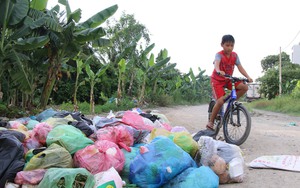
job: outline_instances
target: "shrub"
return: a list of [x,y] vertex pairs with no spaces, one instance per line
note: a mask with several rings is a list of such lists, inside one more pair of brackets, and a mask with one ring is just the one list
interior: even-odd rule
[[293,89],[292,94],[291,94],[293,98],[298,98],[299,100],[300,96],[300,80],[298,80],[296,87]]

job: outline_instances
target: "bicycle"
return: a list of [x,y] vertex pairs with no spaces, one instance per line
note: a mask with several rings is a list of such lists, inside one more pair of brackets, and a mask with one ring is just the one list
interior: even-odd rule
[[[245,83],[249,81],[245,78],[241,78],[233,77],[229,75],[224,76],[231,80],[232,84],[232,89],[230,93],[226,96],[224,104],[228,102],[228,103],[226,108],[224,112],[224,105],[222,107],[216,117],[214,121],[214,126],[215,132],[213,137],[215,138],[218,134],[223,125],[223,132],[226,142],[231,144],[240,145],[244,143],[248,137],[250,133],[251,129],[251,117],[249,113],[242,103],[236,101],[237,96],[236,95],[235,82],[242,81]],[[214,98],[211,98],[208,109],[208,120],[210,120],[211,113],[216,101]],[[237,135],[239,132],[241,135],[239,138]]]

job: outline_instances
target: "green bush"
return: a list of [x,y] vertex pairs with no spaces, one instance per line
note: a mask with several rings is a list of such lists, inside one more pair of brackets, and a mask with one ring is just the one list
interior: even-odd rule
[[60,106],[59,104],[59,109],[62,110],[68,111],[72,112],[74,109],[74,104],[73,106],[72,102],[68,101],[70,102],[63,102]]
[[300,99],[300,80],[298,80],[296,87],[293,89],[292,94],[291,94],[293,98]]
[[151,101],[156,105],[164,107],[169,106],[174,103],[173,97],[166,94],[159,94],[152,96],[152,100]]
[[0,112],[1,116],[6,116],[6,115],[8,111],[7,107],[5,106],[7,105],[1,104],[0,105]]

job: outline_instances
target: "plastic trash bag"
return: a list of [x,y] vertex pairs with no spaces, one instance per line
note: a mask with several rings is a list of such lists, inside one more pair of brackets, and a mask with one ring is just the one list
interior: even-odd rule
[[154,139],[151,143],[144,146],[140,147],[140,152],[133,160],[130,165],[130,174],[129,179],[132,183],[136,184],[140,187],[159,187],[166,183],[172,179],[186,169],[190,167],[198,167],[194,161],[190,156],[190,155],[183,150],[175,144],[168,138],[163,136],[159,136]]
[[107,140],[116,143],[120,148],[124,148],[125,150],[130,151],[130,146],[132,146],[134,141],[133,138],[133,137],[130,133],[125,127],[121,126],[111,126],[109,127],[105,127],[100,129],[96,132],[98,141],[99,140]]
[[106,171],[101,172],[94,175],[96,183],[95,182],[95,187],[98,188],[98,187],[101,188],[101,187],[106,188],[113,188],[113,187],[117,188],[121,188],[123,187],[123,183],[121,178],[118,172],[112,167]]
[[95,142],[95,144],[87,146],[87,147],[76,152],[74,156],[74,164],[76,167],[80,167],[85,168],[90,172],[93,174],[108,170],[109,168],[113,167],[119,172],[122,170],[125,162],[125,158],[123,153],[116,144],[110,141],[104,140],[100,140]]
[[0,135],[0,164],[0,187],[4,187],[4,186],[7,181],[9,182],[13,182],[15,177],[17,173],[23,169],[25,163],[23,157],[24,150],[22,144],[15,136],[11,135]]
[[218,188],[219,186],[219,178],[210,168],[205,166],[202,166],[198,168],[189,168],[182,172],[169,182],[162,187],[165,188],[175,188],[173,187],[180,188]]
[[136,113],[131,111],[126,111],[123,116],[122,118],[122,122],[125,124],[129,125],[135,128],[135,129],[142,130],[147,130],[152,131],[153,127],[154,129],[152,121],[148,119],[143,117]]
[[37,115],[36,116],[36,120],[40,122],[44,121],[50,117],[54,116],[57,112],[58,111],[56,111],[51,108],[45,110],[44,111]]
[[73,187],[80,188],[92,188],[95,184],[95,180],[93,175],[89,173],[86,169],[82,168],[50,168],[45,174],[43,180],[39,183],[38,188],[62,188],[60,187],[69,188],[75,188]]
[[130,166],[131,162],[139,153],[139,148],[137,147],[131,147],[131,152],[129,152],[123,149],[122,150],[124,154],[125,158],[125,163],[123,168],[120,174],[123,180],[128,184],[130,183],[129,178],[130,170]]
[[37,170],[27,171],[22,171],[18,172],[14,180],[14,182],[21,185],[24,184],[36,185],[40,183],[40,182],[43,178],[47,170],[45,169],[35,169]]
[[33,156],[30,160],[26,165],[24,169],[25,171],[39,169],[47,169],[55,167],[65,168],[69,168],[73,167],[73,164],[72,157],[66,149],[54,143],[50,145],[47,149]]
[[31,120],[27,122],[29,123],[25,126],[29,129],[27,130],[33,130],[35,126],[39,123],[41,123],[35,120]]
[[37,124],[32,131],[31,138],[34,138],[39,141],[39,143],[45,146],[46,144],[47,135],[49,134],[49,133],[53,128],[48,124],[44,122]]
[[48,133],[47,140],[46,139],[47,145],[51,145],[52,143],[56,143],[62,146],[70,152],[70,154],[74,154],[77,151],[85,147],[94,143],[91,139],[87,138],[80,130],[70,125],[60,125],[56,127],[52,129],[53,130]]

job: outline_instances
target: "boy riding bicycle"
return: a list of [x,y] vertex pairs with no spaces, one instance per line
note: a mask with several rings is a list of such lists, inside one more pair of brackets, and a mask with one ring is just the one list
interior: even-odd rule
[[[214,107],[209,121],[206,126],[207,130],[208,129],[214,130],[213,123],[220,109],[224,103],[224,98],[225,92],[224,88],[231,90],[232,86],[230,80],[224,77],[225,74],[232,75],[236,65],[239,71],[243,75],[248,79],[249,83],[253,82],[252,78],[246,72],[241,64],[238,56],[233,50],[235,42],[233,35],[224,35],[222,38],[221,45],[223,50],[217,53],[215,57],[214,64],[214,68],[213,72],[211,76],[211,84],[213,96],[216,100],[216,103]],[[237,100],[246,93],[248,89],[248,86],[242,82],[236,82],[235,85],[237,93]]]

